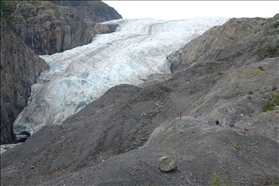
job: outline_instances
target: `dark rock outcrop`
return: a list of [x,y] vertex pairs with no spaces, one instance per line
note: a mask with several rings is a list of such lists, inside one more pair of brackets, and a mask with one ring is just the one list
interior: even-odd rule
[[9,30],[5,19],[1,10],[1,144],[10,143],[16,142],[13,132],[13,123],[17,116],[23,109],[26,106],[28,98],[30,95],[31,89],[31,85],[35,83],[36,79],[43,70],[47,70],[49,67],[46,63],[33,52],[30,48],[26,46],[18,36]]
[[24,1],[12,1],[10,2],[4,2],[6,7],[11,10],[10,14],[6,16],[8,21],[9,29],[19,36],[27,46],[31,48],[37,55],[50,54],[48,55],[59,52],[89,43],[96,34],[94,27],[97,22],[106,21],[123,18],[113,8],[100,1]]

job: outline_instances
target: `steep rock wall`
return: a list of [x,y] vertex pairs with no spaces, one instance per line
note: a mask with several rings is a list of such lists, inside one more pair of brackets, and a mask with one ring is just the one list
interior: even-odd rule
[[100,1],[96,2],[86,1],[78,2],[77,6],[73,6],[75,1],[68,2],[48,1],[13,1],[9,2],[5,2],[5,6],[11,11],[6,15],[9,27],[9,28],[21,38],[27,46],[31,48],[37,55],[50,54],[60,52],[82,45],[89,43],[96,34],[94,27],[97,22],[105,21],[122,18],[115,10],[104,3]]
[[47,70],[49,68],[47,64],[33,52],[30,48],[26,46],[23,42],[17,35],[12,32],[8,30],[6,21],[2,14],[1,10],[1,144],[10,143],[16,142],[14,136],[12,129],[13,127],[13,123],[17,116],[26,105],[27,104],[27,100],[30,95],[31,85],[35,83],[36,79],[43,70]]

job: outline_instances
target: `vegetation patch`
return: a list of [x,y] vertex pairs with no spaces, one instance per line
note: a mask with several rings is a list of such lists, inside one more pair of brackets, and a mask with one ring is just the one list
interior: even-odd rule
[[274,95],[273,95],[271,99],[269,100],[271,101],[266,102],[263,106],[262,111],[265,112],[274,110],[275,106],[279,106],[279,94],[278,92]]
[[28,3],[33,5],[34,6],[38,6],[40,4],[36,1],[28,1]]
[[264,112],[270,111],[274,110],[274,104],[270,102],[266,102],[263,107],[262,110]]
[[262,71],[264,71],[264,68],[261,66],[257,67]]
[[272,28],[278,28],[279,24],[279,22],[278,22],[274,24],[273,23]]
[[251,90],[247,93],[251,94],[255,93]]
[[278,53],[279,47],[279,40],[276,41],[278,42],[274,45],[268,44],[264,47],[260,47],[260,49],[258,51],[258,56],[265,57],[273,57],[278,56],[279,52]]
[[270,53],[272,55],[276,54],[275,53],[278,49],[278,45],[276,46],[266,45],[266,51]]
[[236,150],[240,150],[240,147],[238,142],[236,142],[235,147]]
[[0,9],[2,10],[4,17],[8,19],[11,18],[12,13],[14,12],[13,8],[6,6],[4,2],[2,1],[0,1],[0,4],[1,8]]
[[229,186],[229,182],[227,180],[223,180],[219,178],[218,173],[217,175],[216,171],[214,171],[210,178],[211,179],[209,183],[210,186]]

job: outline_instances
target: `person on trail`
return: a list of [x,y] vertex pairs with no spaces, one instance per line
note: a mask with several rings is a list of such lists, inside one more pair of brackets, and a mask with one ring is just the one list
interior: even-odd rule
[[179,113],[180,119],[182,118],[182,112]]
[[216,121],[216,125],[219,125],[219,121],[217,119]]
[[229,126],[232,128],[234,127],[234,124],[231,123]]
[[248,132],[248,128],[245,127],[244,130],[246,132]]

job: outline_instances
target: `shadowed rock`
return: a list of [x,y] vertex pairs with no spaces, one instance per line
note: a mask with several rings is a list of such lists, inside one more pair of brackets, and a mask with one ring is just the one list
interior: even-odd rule
[[13,133],[13,123],[18,115],[23,109],[27,104],[27,100],[30,95],[31,91],[31,85],[35,83],[37,78],[42,71],[46,70],[50,67],[30,49],[26,46],[18,36],[9,30],[6,20],[3,15],[1,10],[1,144],[13,143],[17,142]]

